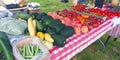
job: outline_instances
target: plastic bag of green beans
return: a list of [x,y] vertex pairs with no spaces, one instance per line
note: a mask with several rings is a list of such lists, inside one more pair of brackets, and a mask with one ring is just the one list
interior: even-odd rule
[[49,52],[45,46],[41,43],[39,38],[35,37],[27,37],[25,38],[24,38],[15,42],[14,41],[12,45],[13,49],[13,53],[16,59],[17,60],[48,60],[50,54],[49,53]]

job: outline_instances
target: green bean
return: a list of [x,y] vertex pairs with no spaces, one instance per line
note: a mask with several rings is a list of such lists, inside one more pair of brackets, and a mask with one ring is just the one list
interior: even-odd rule
[[29,46],[27,47],[29,55],[27,56],[31,56],[32,54],[30,49],[31,47],[31,45],[27,45]]
[[34,51],[33,47],[35,46],[31,45],[31,51],[32,55],[30,56],[34,56]]
[[19,48],[19,50],[22,56],[26,59],[30,59],[34,56],[40,53],[41,53],[41,51],[38,45],[37,45],[27,44],[29,45],[24,45],[23,48]]
[[23,58],[26,54],[25,53],[25,45],[23,48],[23,54],[22,52]]
[[22,48],[19,48],[20,53],[22,54],[23,50]]
[[25,51],[26,55],[24,56],[29,56],[29,54],[28,50],[29,46],[27,45],[23,46],[25,47]]
[[[38,50],[37,54],[41,53],[40,47]],[[38,46],[39,47],[39,46]]]
[[39,54],[38,53],[39,47],[35,45],[36,49],[35,51],[35,55]]
[[33,51],[34,51],[33,55],[35,55],[36,51],[36,46],[33,46]]

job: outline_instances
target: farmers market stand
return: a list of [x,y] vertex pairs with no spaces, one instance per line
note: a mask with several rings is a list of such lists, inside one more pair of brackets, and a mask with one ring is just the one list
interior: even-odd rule
[[50,50],[50,56],[49,60],[69,60],[70,59],[75,55],[83,50],[96,41],[108,31],[115,26],[120,23],[120,22],[117,22],[118,17],[117,20],[115,16],[113,19],[109,20],[108,20],[102,24],[98,27],[83,35],[84,34],[80,34],[74,35],[71,37],[67,39],[67,43],[66,44],[63,48],[59,48],[55,46],[54,48]]
[[[117,25],[120,24],[120,21],[119,22],[118,19],[120,20],[120,19],[120,18],[116,17],[112,18],[114,19],[108,20],[107,20],[102,24],[96,28],[92,29],[92,30],[85,34],[75,34],[72,36],[68,38],[67,37],[66,43],[64,47],[60,48],[56,46],[55,46],[50,50],[48,51],[50,51],[50,55],[49,60],[68,60],[72,58],[72,57],[86,48],[93,43],[98,40],[99,41],[102,43],[103,47],[104,50],[104,45],[100,39],[98,39],[102,36],[108,31]],[[14,12],[17,11],[18,11],[22,9],[27,9],[25,8],[21,8],[19,9],[15,9],[9,10]]]
[[[93,43],[98,40],[99,41],[101,42],[103,46],[103,51],[105,48],[105,47],[103,43],[99,38],[104,35],[104,34],[118,24],[120,24],[120,22],[118,22],[116,21],[119,19],[120,19],[120,18],[115,18],[117,17],[112,18],[114,19],[108,20],[102,24],[98,27],[93,29],[87,33],[85,34],[75,34],[71,37],[69,37],[66,41],[66,43],[64,47],[60,48],[56,46],[50,50],[48,51],[50,51],[50,55],[49,60],[69,60],[74,56],[80,52],[82,51]],[[115,23],[117,22],[117,24]]]

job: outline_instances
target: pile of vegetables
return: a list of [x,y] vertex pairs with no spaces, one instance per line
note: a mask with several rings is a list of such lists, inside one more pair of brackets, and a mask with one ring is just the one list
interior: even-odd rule
[[[14,35],[19,35],[23,34],[31,36],[35,36],[39,37],[39,40],[43,42],[42,43],[49,49],[52,49],[53,47],[53,45],[60,47],[63,47],[65,45],[66,41],[66,39],[74,34],[74,29],[72,27],[64,25],[59,19],[54,19],[50,16],[43,12],[39,14],[37,13],[33,13],[29,15],[25,14],[18,14],[17,16],[23,20],[18,20],[10,17],[1,19],[0,22],[1,23],[0,28],[0,48],[1,46],[0,55],[0,60],[14,60],[14,57],[15,56],[16,60],[19,57],[16,57],[15,55],[19,53],[18,52],[16,53],[17,52],[12,52],[12,47],[14,47],[13,50],[16,49],[13,45],[11,47],[10,41],[7,36],[6,34],[8,34],[9,36],[9,34],[13,36]],[[43,54],[41,53],[45,51],[40,51],[43,49],[40,49],[38,45],[26,44],[28,45],[25,45],[17,49],[19,50],[21,55],[26,59],[32,59],[34,55],[35,56],[39,54]],[[13,53],[14,55],[13,57]]]
[[38,45],[28,44],[26,45],[25,45],[21,48],[19,48],[19,50],[22,56],[26,59],[31,59],[35,56],[41,53],[42,53],[42,52]]
[[[66,41],[66,39],[74,34],[74,29],[72,27],[68,26],[66,26],[63,24],[62,23],[59,19],[54,20],[52,17],[43,12],[39,14],[37,13],[35,13],[29,15],[33,17],[28,18],[27,22],[28,20],[28,29],[26,30],[28,35],[28,32],[30,36],[37,36],[42,39],[43,39],[44,42],[43,43],[48,46],[52,46],[47,48],[50,49],[54,46],[52,45],[58,45],[56,46],[63,47],[65,45]],[[47,45],[48,44],[50,45]]]
[[49,33],[54,40],[53,44],[59,46],[59,47],[63,47],[65,45],[66,41],[66,39],[74,34],[74,29],[72,27],[68,26],[67,26],[63,24],[62,23],[59,19],[54,20],[50,15],[49,17],[46,13],[46,17],[45,14],[43,13],[44,16],[38,19],[42,19],[38,21],[42,22],[41,21],[43,22],[43,27],[46,29],[43,29],[43,31]]
[[[118,16],[120,15],[119,12],[114,12],[107,10],[102,11],[101,9],[95,8],[87,9],[85,8],[88,6],[79,4],[80,5],[75,6],[71,6],[71,11],[69,11],[66,9],[62,10],[61,12],[59,11],[56,12],[51,15],[47,14],[43,12],[39,13],[33,13],[29,14],[23,13],[17,13],[17,17],[21,19],[19,20],[9,17],[0,19],[0,60],[14,60],[14,57],[17,59],[24,60],[21,58],[29,59],[33,59],[34,57],[37,58],[34,60],[38,59],[39,56],[37,55],[40,55],[44,53],[44,50],[48,50],[43,48],[42,48],[40,43],[36,43],[35,38],[33,38],[33,44],[25,44],[23,43],[27,43],[30,41],[26,41],[22,43],[18,44],[22,46],[23,47],[18,47],[16,44],[15,47],[13,43],[12,47],[13,45],[13,51],[14,52],[12,53],[12,48],[8,38],[6,34],[13,35],[19,35],[23,34],[27,35],[31,37],[37,36],[39,38],[38,40],[42,41],[42,42],[48,49],[52,49],[54,47],[52,46],[64,47],[66,43],[66,39],[70,37],[77,32],[78,33],[87,33],[89,29],[90,30],[97,27],[105,21],[103,21],[98,17],[105,17],[107,12],[108,19],[115,17],[113,16]],[[13,57],[13,53],[15,54],[14,55]],[[83,11],[84,13],[84,14],[82,13]],[[18,49],[16,48],[17,46],[18,48]],[[81,14],[76,14],[79,13]],[[95,17],[98,16],[97,18]],[[108,13],[109,11],[109,15]],[[28,40],[27,38],[26,40]],[[29,42],[31,43],[31,41]],[[20,55],[19,53],[20,51]],[[34,56],[38,56],[36,57]],[[94,15],[91,15],[92,14]],[[21,20],[23,21],[20,21]],[[94,22],[95,21],[97,22]],[[65,23],[67,24],[64,24]],[[37,44],[34,44],[35,43]],[[22,54],[22,57],[21,56]]]

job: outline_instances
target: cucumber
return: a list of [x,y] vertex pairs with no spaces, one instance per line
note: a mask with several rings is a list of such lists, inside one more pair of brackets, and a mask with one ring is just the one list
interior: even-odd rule
[[43,29],[43,24],[40,22],[36,20],[36,26],[38,31],[42,31]]
[[9,40],[6,34],[7,33],[1,32],[0,33],[0,47],[2,50],[6,59],[7,60],[14,60],[14,57],[12,52],[12,48],[10,44]]
[[19,18],[26,20],[29,20],[27,19],[31,16],[29,14],[23,13],[18,13],[15,15]]

